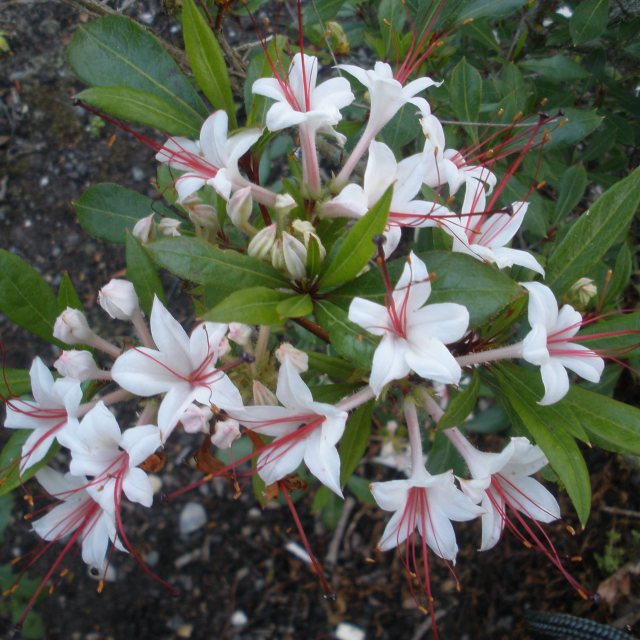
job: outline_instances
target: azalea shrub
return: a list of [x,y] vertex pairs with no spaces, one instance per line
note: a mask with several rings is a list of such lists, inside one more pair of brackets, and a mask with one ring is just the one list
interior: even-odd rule
[[[10,437],[2,453],[0,494],[23,489],[33,509],[30,525],[54,558],[21,618],[75,547],[102,584],[115,551],[129,552],[149,574],[128,533],[122,503],[148,509],[157,499],[149,473],[161,474],[167,441],[183,438],[199,453],[191,484],[167,497],[174,498],[218,477],[228,478],[231,493],[252,492],[259,504],[278,499],[290,507],[304,553],[327,597],[334,591],[302,527],[293,493],[308,492],[330,526],[346,491],[390,513],[377,549],[401,554],[411,594],[436,625],[437,589],[429,580],[428,563],[435,557],[453,566],[458,552],[455,522],[478,520],[478,551],[491,549],[509,534],[537,551],[586,599],[591,589],[571,578],[544,525],[562,517],[554,492],[566,490],[581,524],[587,527],[592,494],[583,445],[640,454],[640,410],[612,398],[621,375],[636,376],[639,315],[629,294],[629,277],[636,265],[629,231],[640,201],[640,172],[619,161],[628,141],[611,133],[628,104],[604,97],[605,124],[594,105],[580,105],[551,77],[559,73],[591,95],[594,82],[610,83],[604,63],[599,77],[583,67],[617,28],[598,2],[568,3],[564,12],[541,16],[519,3],[330,2],[295,6],[296,31],[268,33],[253,15],[261,3],[237,11],[255,26],[257,40],[240,55],[220,33],[224,9],[183,0],[180,16],[188,70],[148,31],[124,16],[104,16],[79,27],[69,46],[69,66],[87,86],[75,99],[116,131],[148,146],[157,174],[153,199],[115,184],[92,185],[74,205],[81,226],[97,239],[122,245],[127,276],[96,284],[97,300],[113,330],[92,330],[69,276],[55,293],[32,267],[6,251],[0,252],[0,308],[10,319],[61,349],[55,363],[36,358],[27,370],[5,369],[1,383]],[[561,52],[533,58],[522,52],[528,29],[540,22],[561,48],[568,37],[583,59]],[[193,308],[179,310],[165,288],[170,273],[185,283]],[[387,467],[383,480],[369,484],[363,461]]]

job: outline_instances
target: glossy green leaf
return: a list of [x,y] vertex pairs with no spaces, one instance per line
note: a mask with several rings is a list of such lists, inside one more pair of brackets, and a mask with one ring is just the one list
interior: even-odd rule
[[590,349],[607,353],[623,359],[631,354],[633,350],[637,351],[640,344],[640,310],[629,313],[618,313],[603,318],[597,322],[588,325],[582,328],[577,336],[577,341]]
[[59,285],[57,298],[59,314],[60,313],[69,307],[76,309],[83,310],[83,305],[75,288],[67,272],[65,273]]
[[359,407],[349,416],[344,433],[340,441],[339,448],[339,452],[341,464],[340,477],[340,484],[343,488],[347,481],[361,462],[368,445],[371,433],[372,416],[374,405],[374,401],[370,401]]
[[219,296],[225,297],[238,290],[253,287],[263,287],[274,289],[288,286],[289,282],[270,266],[252,257],[229,250],[221,250],[198,238],[179,237],[179,238],[162,239],[147,246],[156,263],[182,278],[200,284],[209,284],[216,289]]
[[575,281],[589,273],[593,267],[619,237],[622,230],[627,228],[634,216],[640,203],[640,169],[636,169],[633,173],[617,183],[601,196],[587,212],[583,213],[556,247],[548,260],[546,282],[558,295],[564,293]]
[[587,173],[585,169],[582,165],[576,165],[568,168],[563,174],[558,189],[557,199],[553,219],[555,224],[563,220],[574,208],[581,200],[585,192],[587,185]]
[[308,358],[308,362],[310,370],[320,373],[324,373],[335,379],[347,382],[352,378],[354,371],[354,366],[341,358],[311,351],[306,351]]
[[376,344],[376,340],[371,335],[358,326],[348,320],[347,313],[335,305],[325,300],[316,301],[315,308],[316,317],[321,326],[328,331],[332,347],[336,353],[355,365],[366,369],[370,368]]
[[507,63],[501,73],[500,78],[502,86],[502,97],[500,104],[504,109],[504,113],[502,117],[502,122],[509,122],[519,113],[523,112],[526,108],[528,99],[530,92],[518,67],[512,63]]
[[194,0],[183,0],[182,5],[183,29],[186,52],[196,80],[203,92],[215,108],[224,110],[228,113],[231,129],[236,126],[235,110],[228,71],[222,50],[206,19],[197,7]]
[[[469,122],[476,122],[479,116],[482,91],[482,79],[478,71],[471,65],[467,62],[464,56],[453,70],[448,84],[451,107],[459,120]],[[473,137],[477,138],[477,127],[468,127],[468,130]]]
[[480,391],[480,377],[477,369],[474,369],[470,383],[458,393],[452,397],[445,412],[438,422],[437,429],[442,430],[454,427],[458,427],[464,423],[467,418],[474,410]]
[[550,133],[550,140],[545,145],[545,149],[549,150],[564,145],[574,145],[581,141],[599,127],[603,120],[603,116],[601,116],[594,110],[587,110],[571,108],[566,108],[564,114],[568,122]]
[[494,366],[494,374],[502,390],[507,410],[513,417],[518,420],[533,440],[544,452],[551,466],[564,485],[573,503],[581,523],[585,524],[589,516],[591,500],[591,490],[589,473],[581,452],[568,428],[566,411],[555,405],[541,406],[536,403],[534,396],[524,380],[521,369],[513,365]]
[[58,303],[50,287],[41,275],[23,259],[7,251],[0,249],[0,311],[15,323],[39,337],[49,342],[61,344],[52,337],[53,326],[58,315]]
[[20,396],[26,394],[30,391],[31,387],[29,371],[21,369],[10,369],[8,368],[3,370],[2,375],[0,375],[0,393],[2,398],[7,398]]
[[132,231],[137,221],[151,214],[156,206],[151,199],[130,189],[112,183],[102,183],[93,186],[86,190],[74,204],[76,213],[82,227],[91,235],[101,240],[116,243],[125,243],[126,230]]
[[342,243],[336,246],[335,250],[326,258],[324,270],[317,284],[319,289],[325,289],[339,285],[352,280],[365,267],[376,249],[373,239],[384,231],[392,197],[392,187],[389,187],[377,203],[361,218],[356,222],[346,235]]
[[458,21],[461,22],[468,19],[477,19],[482,17],[497,18],[505,16],[520,10],[523,8],[526,2],[522,0],[473,0],[469,2],[464,2],[462,10],[458,16]]
[[0,496],[8,493],[35,475],[39,469],[45,466],[60,448],[57,442],[54,442],[49,451],[43,459],[25,471],[21,477],[19,473],[19,460],[22,454],[22,448],[27,439],[34,431],[30,429],[22,429],[14,431],[9,439],[0,453]]
[[137,23],[123,16],[105,16],[80,26],[74,34],[67,51],[69,63],[78,77],[90,86],[103,87],[121,86],[146,91],[184,110],[190,117],[202,119],[207,116],[207,109],[187,78],[182,74],[178,66],[165,50],[157,39]]
[[544,78],[557,82],[578,80],[589,77],[589,72],[583,67],[568,56],[561,54],[554,54],[556,55],[540,58],[528,58],[523,60],[518,63],[521,68],[534,73]]
[[163,286],[154,263],[144,247],[140,243],[131,233],[127,230],[125,245],[126,253],[127,277],[132,283],[138,296],[141,307],[145,314],[150,315],[155,295],[159,298],[161,302],[166,303]]
[[313,302],[311,298],[308,294],[298,294],[283,300],[277,305],[276,309],[281,318],[295,318],[310,315],[313,311]]
[[574,45],[578,46],[591,41],[601,35],[606,28],[608,20],[609,4],[609,0],[582,0],[577,4],[569,23],[570,33]]
[[[424,261],[432,278],[432,293],[427,304],[438,302],[455,302],[466,306],[470,315],[470,328],[478,327],[497,315],[524,295],[523,290],[511,279],[492,265],[487,265],[467,255],[438,251],[418,253],[418,257]],[[372,270],[350,283],[329,294],[333,303],[347,308],[354,296],[360,296],[384,305],[385,290],[381,274],[376,270]],[[388,265],[392,283],[397,282],[404,267],[405,259],[392,260]]]
[[319,2],[315,1],[305,5],[303,9],[303,24],[312,24],[318,21],[334,20],[340,10],[345,3],[345,0],[323,0]]
[[287,294],[263,287],[252,287],[234,291],[219,304],[205,314],[205,320],[220,322],[239,322],[250,324],[272,325],[282,323],[282,317],[278,310],[278,306],[282,301],[291,298]]
[[76,98],[120,119],[158,129],[169,135],[181,135],[196,139],[199,135],[202,118],[182,108],[176,104],[147,91],[126,87],[115,87],[96,87],[87,89],[77,94]]

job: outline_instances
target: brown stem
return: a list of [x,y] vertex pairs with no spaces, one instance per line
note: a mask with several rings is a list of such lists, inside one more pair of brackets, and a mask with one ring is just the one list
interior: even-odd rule
[[330,338],[328,332],[316,323],[306,318],[301,317],[291,319],[300,326],[304,328],[325,342],[330,343]]

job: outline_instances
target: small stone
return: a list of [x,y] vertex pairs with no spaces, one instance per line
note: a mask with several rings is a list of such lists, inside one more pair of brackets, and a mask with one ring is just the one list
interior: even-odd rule
[[205,510],[201,504],[193,502],[188,502],[182,510],[179,517],[179,527],[181,535],[187,535],[200,529],[207,523],[207,515]]
[[131,174],[134,181],[139,182],[143,181],[145,177],[145,172],[140,167],[134,166],[131,170]]
[[246,625],[248,622],[248,618],[246,614],[241,610],[236,610],[232,615],[230,619],[231,625],[235,627],[240,627]]
[[38,31],[42,34],[51,37],[57,35],[60,30],[60,23],[52,18],[44,19],[38,26]]
[[344,622],[338,623],[335,633],[335,638],[338,640],[365,640],[366,636],[365,632],[357,626]]
[[176,631],[177,636],[180,638],[190,638],[193,632],[193,624],[182,624]]
[[160,557],[159,552],[155,550],[151,550],[143,555],[143,561],[147,566],[152,567],[157,565]]

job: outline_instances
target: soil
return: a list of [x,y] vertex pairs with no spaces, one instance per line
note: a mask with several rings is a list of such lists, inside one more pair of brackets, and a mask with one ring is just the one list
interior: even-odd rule
[[[301,542],[287,507],[273,503],[263,510],[256,504],[249,486],[237,500],[230,482],[219,479],[166,504],[157,499],[151,510],[127,509],[124,515],[128,536],[151,569],[181,592],[176,598],[142,571],[133,558],[119,554],[112,559],[116,578],[100,594],[78,557],[66,563],[71,572],[56,581],[54,591],[36,603],[50,640],[216,638],[259,639],[334,638],[340,622],[355,625],[369,638],[418,640],[433,637],[428,617],[416,609],[398,554],[374,551],[388,516],[371,506],[352,501],[339,535],[325,527],[311,509],[311,497],[305,496],[296,504],[311,546],[321,561],[337,547],[337,565],[326,572],[337,598],[327,600],[309,567],[285,548],[286,542]],[[93,183],[111,181],[151,194],[152,153],[137,142],[104,127],[72,104],[71,96],[83,87],[65,64],[64,50],[76,26],[90,17],[64,3],[20,0],[3,0],[0,26],[12,50],[0,58],[0,246],[28,259],[54,287],[68,271],[88,308],[93,309],[96,289],[124,268],[123,248],[104,245],[88,237],[78,225],[71,202]],[[477,554],[479,523],[458,526],[460,553],[454,573],[431,555],[430,571],[441,638],[478,640],[535,637],[524,621],[527,611],[568,613],[640,633],[640,473],[636,460],[585,450],[593,476],[593,512],[587,529],[581,532],[565,494],[560,497],[568,521],[547,528],[573,576],[592,592],[616,570],[604,568],[597,555],[617,555],[618,570],[609,602],[584,601],[543,557],[507,535],[496,550]],[[54,350],[0,317],[0,328],[9,366],[26,368],[36,354],[51,364]],[[167,493],[199,478],[188,462],[194,452],[193,438],[169,444],[167,468],[161,473],[162,491]],[[6,534],[0,564],[36,548],[37,541],[22,518],[21,504]],[[124,2],[126,13],[143,21],[179,45],[159,2]],[[207,515],[206,524],[190,534],[180,535],[179,516],[188,503],[203,505]],[[42,577],[59,551],[56,547],[29,574]],[[370,480],[382,478],[379,466],[366,464],[358,472]],[[0,613],[0,634],[11,635],[11,622]],[[567,524],[576,528],[575,536],[568,533]],[[174,289],[170,307],[180,292]]]

